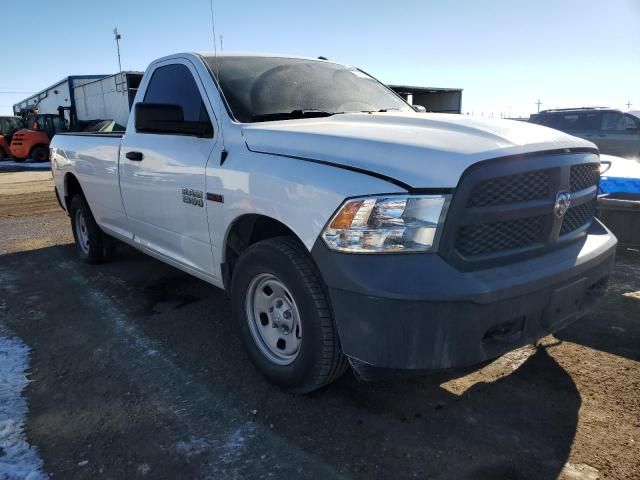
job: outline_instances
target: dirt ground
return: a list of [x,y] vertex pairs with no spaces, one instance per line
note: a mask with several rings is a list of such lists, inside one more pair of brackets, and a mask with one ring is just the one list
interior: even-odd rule
[[620,251],[609,292],[595,312],[540,343],[511,353],[476,371],[435,373],[417,378],[401,378],[373,384],[360,384],[349,373],[332,386],[309,396],[293,396],[270,385],[251,366],[234,331],[226,295],[207,284],[124,246],[113,263],[91,267],[76,261],[68,219],[57,206],[48,172],[0,173],[0,321],[32,348],[27,434],[29,442],[39,450],[50,478],[288,478],[597,479],[640,479],[640,253]]

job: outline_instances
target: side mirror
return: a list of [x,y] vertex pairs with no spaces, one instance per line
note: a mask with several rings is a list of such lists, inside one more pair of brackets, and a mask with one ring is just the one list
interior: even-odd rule
[[425,107],[421,105],[412,105],[413,108],[416,112],[421,113],[426,113],[427,111],[426,107]]
[[135,127],[137,132],[142,133],[169,134],[212,138],[213,134],[213,129],[209,121],[185,121],[183,109],[180,105],[170,104],[148,103],[137,103],[135,106]]

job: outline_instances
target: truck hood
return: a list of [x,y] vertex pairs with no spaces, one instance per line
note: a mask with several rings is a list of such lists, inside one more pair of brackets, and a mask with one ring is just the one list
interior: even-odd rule
[[243,127],[243,135],[248,148],[255,152],[289,156],[328,162],[347,167],[360,169],[392,178],[414,188],[455,188],[464,170],[473,164],[483,160],[532,152],[572,148],[597,148],[592,143],[549,128],[518,121],[483,119],[451,114],[358,113],[336,115],[324,118],[292,120],[251,124]]

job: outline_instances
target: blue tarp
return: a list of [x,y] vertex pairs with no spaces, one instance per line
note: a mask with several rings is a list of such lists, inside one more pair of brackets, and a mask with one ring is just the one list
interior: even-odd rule
[[601,177],[599,187],[600,194],[624,193],[640,193],[640,161],[632,159],[628,159],[607,155],[601,155],[601,161],[605,164],[610,164],[609,170],[604,171]]
[[609,177],[603,176],[600,181],[599,190],[601,194],[622,192],[620,193],[640,193],[640,178]]

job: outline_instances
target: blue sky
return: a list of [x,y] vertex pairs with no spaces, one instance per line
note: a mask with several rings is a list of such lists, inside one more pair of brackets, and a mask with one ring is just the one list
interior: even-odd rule
[[[590,105],[621,107],[629,100],[640,110],[640,0],[463,0],[347,1],[325,0],[314,2],[282,0],[260,1],[214,0],[217,33],[224,36],[224,51],[276,52],[315,57],[321,55],[360,67],[385,82],[428,86],[463,87],[463,111],[487,115],[524,115],[536,111],[535,100],[542,99],[542,108]],[[110,0],[106,3],[83,0],[31,0],[28,4],[3,9],[3,56],[0,68],[0,114],[8,114],[13,103],[27,96],[26,92],[37,91],[66,76],[76,74],[114,73],[118,69],[112,28],[117,25],[122,34],[122,61],[124,69],[143,70],[152,59],[180,51],[213,50],[208,0]]]

